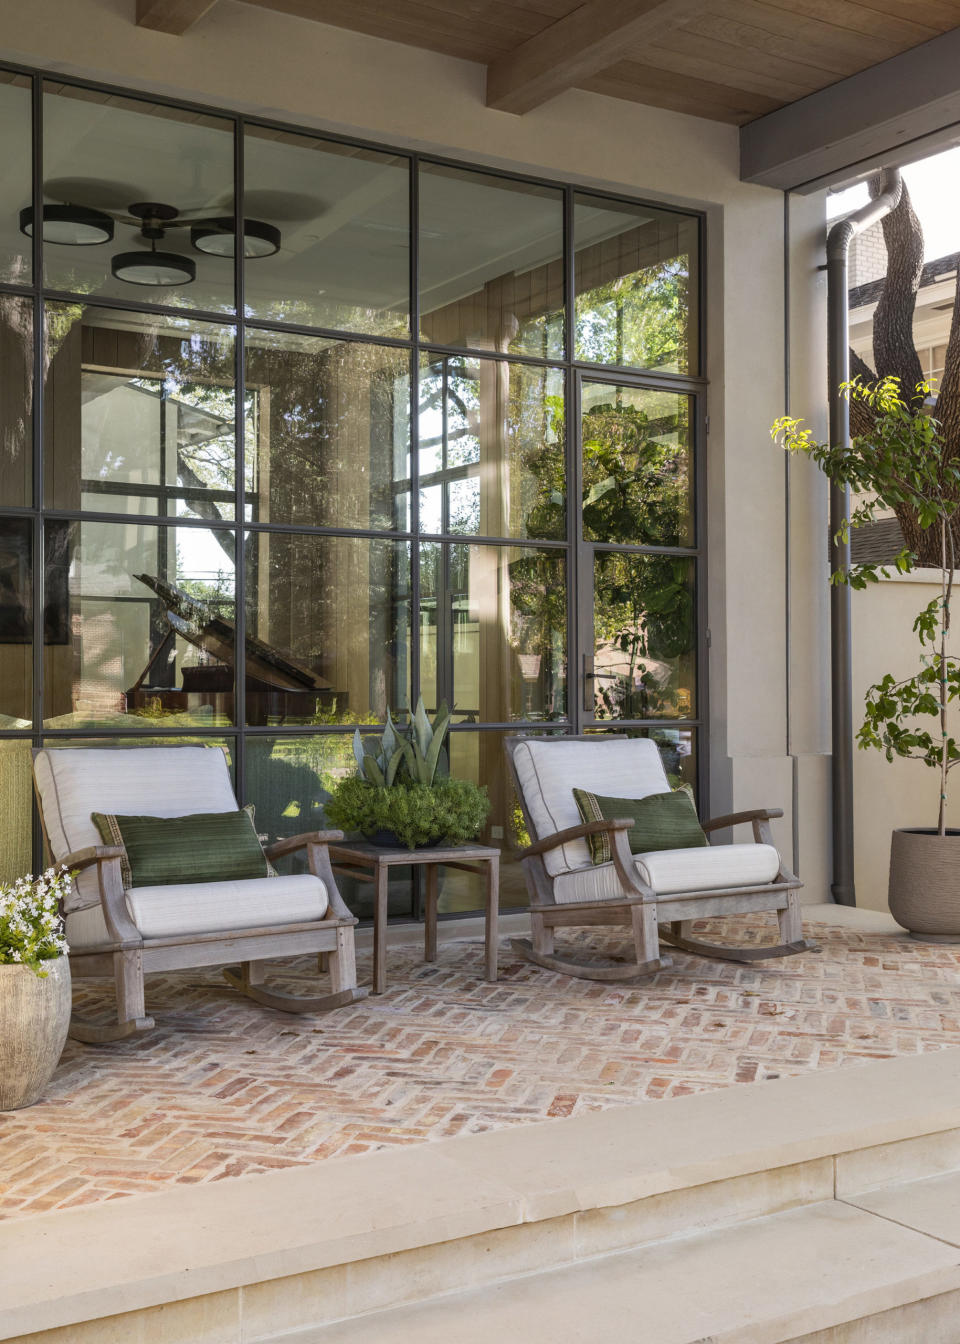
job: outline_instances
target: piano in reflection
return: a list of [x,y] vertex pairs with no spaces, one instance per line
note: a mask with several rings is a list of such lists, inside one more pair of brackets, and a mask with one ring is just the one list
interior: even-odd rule
[[[204,707],[228,722],[233,721],[233,709],[236,633],[234,623],[214,609],[213,605],[154,575],[136,574],[135,578],[155,593],[162,603],[165,628],[155,650],[134,685],[125,694],[127,711],[192,712]],[[331,684],[308,666],[248,633],[245,638],[246,721],[252,726],[310,721],[325,707],[347,708],[347,692],[335,691]],[[177,686],[176,640],[178,635],[199,651],[198,662],[179,667],[181,686]]]

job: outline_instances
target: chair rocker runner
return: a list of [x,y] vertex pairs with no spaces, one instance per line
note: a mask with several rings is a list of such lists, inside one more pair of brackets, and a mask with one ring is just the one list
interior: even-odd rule
[[[216,965],[238,958],[241,965],[223,971],[228,983],[256,1002],[285,1012],[316,1013],[341,1007],[367,995],[357,987],[354,944],[356,922],[339,894],[328,856],[328,845],[342,839],[341,832],[313,832],[282,839],[264,851],[270,861],[305,849],[310,873],[124,889],[121,848],[105,845],[92,819],[93,812],[168,818],[238,810],[225,753],[220,747],[172,746],[43,749],[34,750],[34,779],[46,842],[55,865],[64,864],[78,875],[65,914],[72,974],[77,977],[114,977],[117,995],[117,1023],[104,1025],[72,1018],[70,1037],[92,1043],[112,1041],[151,1029],[155,1024],[145,1011],[144,973]],[[315,954],[329,967],[331,992],[307,997],[289,995],[265,986],[266,960]]]
[[[700,823],[711,842],[707,847],[631,854],[628,841],[629,819],[582,821],[573,793],[574,787],[625,799],[638,799],[671,790],[656,744],[649,739],[589,737],[528,738],[514,735],[505,742],[511,772],[532,843],[520,854],[530,900],[532,940],[512,940],[513,949],[523,958],[553,971],[598,981],[631,981],[645,978],[671,963],[661,956],[660,943],[710,958],[747,962],[799,953],[813,948],[803,937],[799,879],[786,869],[772,841],[769,821],[782,815],[779,809],[751,810]],[[690,936],[695,919],[770,910],[777,913],[780,942],[774,946],[740,948],[707,943]],[[634,959],[559,955],[553,946],[556,929],[599,925],[626,926],[632,933]],[[742,823],[752,823],[754,843],[717,845],[710,838],[717,832]],[[587,839],[601,833],[609,834],[612,860],[599,865],[592,862]]]

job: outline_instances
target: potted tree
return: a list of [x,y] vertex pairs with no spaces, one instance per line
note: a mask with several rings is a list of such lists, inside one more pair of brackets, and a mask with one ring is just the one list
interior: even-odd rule
[[67,869],[50,869],[35,880],[31,875],[0,887],[0,1111],[15,1110],[39,1100],[57,1065],[65,1043],[71,1011],[71,982],[60,907],[72,884]]
[[388,711],[386,727],[379,738],[354,732],[354,751],[358,768],[356,775],[339,781],[324,808],[330,822],[347,832],[357,832],[378,845],[410,850],[437,845],[442,842],[457,843],[475,838],[485,822],[490,806],[486,790],[468,781],[449,778],[444,742],[451,720],[446,704],[441,705],[431,725],[421,697],[409,725],[397,725]]
[[[960,942],[960,833],[945,826],[949,774],[960,759],[960,749],[949,724],[950,708],[960,693],[960,663],[948,653],[955,563],[955,516],[960,498],[960,470],[937,419],[924,408],[931,389],[921,382],[907,401],[896,376],[870,383],[853,380],[842,388],[851,404],[852,422],[868,426],[845,447],[816,442],[800,420],[784,416],[773,425],[772,434],[788,451],[804,454],[818,464],[832,482],[849,487],[859,500],[842,532],[874,522],[879,511],[890,510],[913,517],[921,535],[925,569],[935,557],[940,591],[918,614],[913,626],[919,644],[917,672],[901,680],[888,673],[866,691],[864,720],[857,734],[858,747],[881,749],[889,762],[898,757],[919,760],[936,772],[938,801],[936,826],[893,831],[888,902],[895,918],[916,937]],[[890,575],[885,565],[864,563],[833,573],[830,581],[861,589]],[[902,575],[918,568],[918,553],[906,546],[892,563]]]

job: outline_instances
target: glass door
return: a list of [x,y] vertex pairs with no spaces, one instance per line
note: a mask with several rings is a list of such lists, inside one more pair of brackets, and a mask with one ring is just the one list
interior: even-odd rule
[[580,718],[583,731],[614,729],[652,736],[659,744],[671,782],[696,782],[696,737],[702,714],[697,613],[699,573],[695,456],[697,398],[688,392],[580,375],[579,398],[581,511],[578,544],[578,628],[580,635]]

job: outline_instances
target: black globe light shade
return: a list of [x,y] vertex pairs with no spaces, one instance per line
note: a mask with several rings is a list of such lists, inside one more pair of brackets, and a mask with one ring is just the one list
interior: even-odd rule
[[[45,243],[79,246],[99,245],[111,241],[114,236],[114,221],[103,212],[85,206],[44,204],[42,208],[42,238]],[[34,210],[32,206],[21,209],[19,217],[20,230],[28,237],[33,237],[34,227]]]
[[110,267],[114,277],[127,283],[151,287],[179,286],[194,282],[196,275],[196,266],[191,258],[170,252],[152,250],[123,252],[113,256]]
[[[213,255],[232,258],[236,251],[235,220],[231,215],[202,221],[191,228],[191,241],[196,250]],[[251,219],[244,219],[243,255],[247,260],[273,255],[279,251],[281,243],[281,231],[271,224]]]

